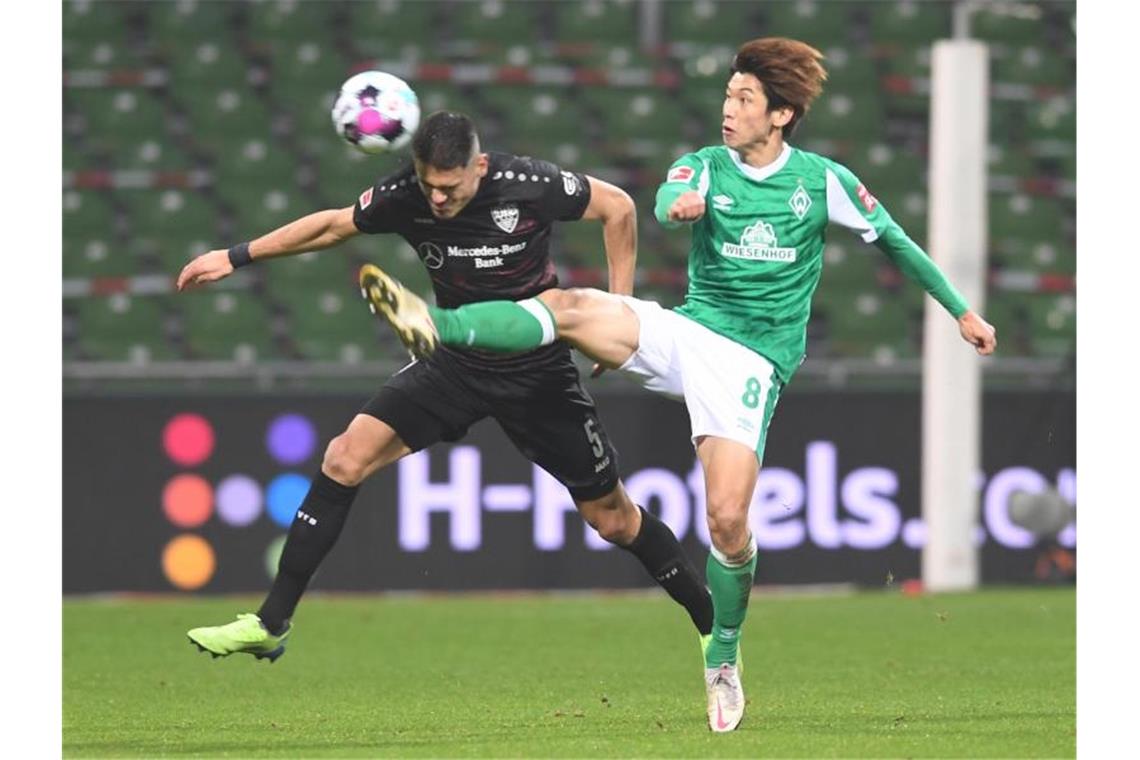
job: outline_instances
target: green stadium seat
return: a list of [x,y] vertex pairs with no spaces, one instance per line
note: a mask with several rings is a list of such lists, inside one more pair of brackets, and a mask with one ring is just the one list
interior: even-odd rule
[[336,289],[314,289],[301,295],[290,304],[291,315],[289,335],[302,357],[311,360],[354,363],[367,359],[374,360],[384,358],[377,332],[380,323],[369,311],[354,289],[340,288]]
[[[423,118],[437,111],[446,110],[464,113],[476,117],[481,114],[476,99],[466,90],[458,86],[445,82],[408,82],[417,91]],[[480,92],[484,89],[479,87]]]
[[584,124],[588,123],[574,95],[563,89],[545,87],[489,85],[481,89],[480,94],[491,108],[498,112],[508,125],[509,134],[534,140],[540,140],[547,144],[563,142],[580,142],[585,136]]
[[[1046,30],[1039,5],[1032,13],[1015,15],[1003,12],[1003,7],[995,4],[991,10],[983,5],[978,12],[972,14],[970,18],[970,33],[972,37],[991,43],[1000,43],[1008,45],[1035,44],[1046,38]],[[1023,10],[1029,4],[1023,4]]]
[[131,7],[126,4],[109,0],[71,0],[63,4],[62,13],[63,39],[91,39],[95,38],[108,39],[115,39],[122,36],[127,11]]
[[274,40],[266,46],[270,64],[270,88],[275,98],[283,104],[296,103],[315,103],[322,97],[338,91],[341,84],[351,76],[351,62],[345,57],[332,40],[303,38],[298,40]]
[[339,4],[330,2],[308,2],[296,0],[258,0],[245,4],[250,37],[258,42],[271,41],[302,41],[316,38],[323,40],[333,38],[335,15],[339,10]]
[[921,189],[926,187],[927,164],[924,158],[904,148],[890,145],[883,142],[871,142],[864,146],[859,146],[849,161],[848,166],[872,192],[877,198],[882,194],[895,195],[909,189]]
[[128,43],[125,26],[111,30],[107,35],[89,37],[85,36],[64,37],[62,46],[64,70],[68,72],[92,70],[112,71],[117,70],[147,68],[146,49]]
[[885,129],[885,111],[876,94],[868,91],[851,94],[835,91],[823,94],[797,128],[796,139],[801,140],[822,138],[838,141],[861,142],[881,138]]
[[542,5],[526,0],[480,0],[452,4],[445,18],[449,22],[446,28],[448,36],[454,40],[472,40],[496,48],[505,48],[513,44],[535,42],[535,30],[541,28],[540,19]]
[[124,294],[117,294],[107,297],[92,297],[76,299],[78,341],[84,354],[93,359],[109,361],[127,361],[138,363],[176,358],[176,354],[166,339],[165,332],[166,317],[157,299],[149,297],[134,297]]
[[[928,207],[925,183],[914,182],[902,187],[885,187],[875,190],[874,194],[881,204],[916,244],[925,249],[927,242]],[[844,232],[849,235],[854,234],[849,231]]]
[[1075,60],[1069,59],[1046,47],[1038,39],[1037,43],[1010,50],[1005,55],[995,54],[991,56],[993,81],[999,83],[1009,82],[1034,85],[1049,85],[1059,88],[1071,88],[1075,86]]
[[198,39],[225,39],[236,25],[241,6],[235,3],[219,2],[212,0],[178,0],[174,2],[147,2],[141,4],[145,11],[151,33],[163,38],[189,36]]
[[234,221],[235,235],[242,239],[249,239],[262,235],[298,218],[318,210],[311,202],[292,186],[282,186],[275,183],[257,184],[251,180],[246,186],[222,191],[222,195],[235,207],[236,212]]
[[1058,208],[1048,201],[1019,193],[1011,195],[1001,195],[991,194],[989,198],[989,224],[991,241],[1006,238],[1024,238],[1038,240],[1065,240],[1064,224]]
[[755,36],[778,36],[798,39],[822,51],[828,46],[852,44],[852,31],[855,27],[853,12],[857,6],[852,3],[837,3],[824,0],[781,0],[763,4],[762,33]]
[[94,190],[66,190],[63,194],[63,235],[65,239],[85,236],[112,241],[115,236],[115,212],[110,198],[106,192]]
[[120,190],[116,196],[128,207],[129,233],[127,252],[138,269],[174,277],[192,257],[221,246],[219,221],[221,216],[212,201],[193,190]]
[[873,289],[864,289],[831,298],[818,304],[817,310],[826,316],[831,353],[838,357],[871,358],[887,363],[897,359],[914,355],[915,349],[911,335],[911,319],[907,308],[900,299]]
[[66,102],[85,123],[85,138],[98,145],[115,146],[164,135],[168,119],[161,103],[149,92],[143,89],[92,89],[72,88],[67,91]]
[[1054,141],[1076,145],[1076,111],[1074,99],[1066,96],[1059,96],[1030,105],[1025,122],[1026,136],[1032,141]]
[[556,225],[557,232],[552,250],[556,264],[570,268],[600,268],[605,269],[607,265],[601,223],[589,221],[580,221]]
[[193,359],[251,362],[275,358],[277,353],[274,343],[271,315],[264,305],[250,293],[236,293],[224,291],[193,291],[180,294],[178,301],[183,317],[183,331],[186,345]]
[[390,154],[372,155],[365,154],[335,138],[330,129],[330,137],[316,163],[318,193],[330,208],[343,208],[354,204],[362,192],[373,185],[381,178],[397,170],[409,160],[407,156]]
[[1023,180],[1037,175],[1036,162],[1018,145],[1005,142],[1001,144],[990,144],[987,163],[987,173],[992,177],[1005,177]]
[[310,252],[276,260],[262,270],[267,295],[276,302],[289,304],[301,294],[312,292],[319,289],[353,294],[356,289],[356,269],[342,248],[335,248],[330,250]]
[[1034,353],[1039,356],[1063,358],[1074,356],[1076,352],[1076,313],[1075,298],[1071,295],[1035,294],[1026,298],[1029,315],[1030,331]]
[[421,44],[429,44],[436,39],[442,19],[444,6],[419,0],[360,0],[347,3],[347,22],[356,52],[365,58],[373,58],[381,61],[403,59],[403,53],[408,48],[418,49]]
[[758,29],[757,4],[721,0],[686,0],[682,2],[670,2],[662,4],[666,39],[670,42],[692,42],[722,45],[749,38],[749,30]]
[[678,98],[690,117],[706,127],[705,132],[714,135],[719,131],[725,100],[725,84],[727,80],[722,77],[701,77],[696,79],[686,78],[682,83]]
[[1028,357],[1034,354],[1030,332],[1029,313],[1025,303],[1026,294],[1006,292],[989,288],[984,303],[980,310],[985,319],[996,328],[1000,354],[1004,357]]
[[560,2],[553,4],[556,21],[556,38],[561,42],[578,43],[582,42],[624,44],[637,39],[637,3],[632,0],[582,0],[582,2]]
[[920,0],[896,0],[892,2],[873,2],[865,4],[869,15],[870,38],[875,46],[930,46],[935,40],[951,38],[952,34],[952,5],[947,2],[932,2]]
[[214,154],[225,151],[232,155],[236,145],[249,141],[269,141],[273,138],[276,115],[253,91],[243,85],[222,86],[203,84],[199,86],[189,87],[177,93],[190,112],[190,120],[193,139]]
[[185,90],[207,86],[214,89],[227,88],[244,88],[248,82],[249,66],[232,39],[175,35],[160,41],[169,67],[170,79],[169,87],[176,98]]
[[62,249],[62,273],[64,278],[126,277],[136,273],[138,265],[137,260],[120,246],[115,239],[106,236],[77,234],[70,231],[64,235]]
[[843,93],[858,98],[868,94],[876,97],[880,91],[879,74],[872,58],[853,46],[833,45],[821,51],[826,55],[824,62],[828,75],[824,88],[824,98],[829,94]]
[[855,291],[870,289],[876,286],[876,272],[887,260],[884,255],[872,246],[861,241],[846,229],[833,225],[829,228],[824,250],[824,264],[818,291],[820,296],[825,298],[840,297]]
[[678,139],[685,118],[683,108],[674,94],[662,89],[650,88],[588,88],[581,93],[581,100],[594,110],[594,118],[598,119],[605,139],[617,142],[639,140],[668,140],[670,144]]
[[234,135],[231,141],[219,144],[219,151],[213,169],[216,184],[220,193],[227,198],[238,196],[248,199],[251,194],[267,192],[274,189],[292,190],[296,186],[298,165],[295,157],[280,144],[265,135],[256,136]]

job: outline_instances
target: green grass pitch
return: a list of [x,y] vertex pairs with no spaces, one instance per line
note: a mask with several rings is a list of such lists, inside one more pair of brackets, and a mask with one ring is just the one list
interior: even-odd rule
[[233,757],[594,757],[1074,757],[1076,724],[1075,591],[1070,589],[993,589],[977,593],[910,597],[889,590],[822,597],[755,592],[744,632],[745,686],[749,707],[739,731],[713,736],[705,726],[702,672],[696,636],[685,614],[662,594],[310,597],[301,602],[287,654],[273,665],[247,656],[213,659],[187,643],[185,629],[224,622],[258,605],[254,598],[64,601],[63,750],[64,757],[228,756]]

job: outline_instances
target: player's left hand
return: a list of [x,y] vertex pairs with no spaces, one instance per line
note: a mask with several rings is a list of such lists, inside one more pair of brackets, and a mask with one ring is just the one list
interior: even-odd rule
[[975,346],[978,353],[982,355],[988,355],[993,353],[997,346],[996,329],[975,312],[969,311],[958,319],[961,336],[969,343]]
[[235,270],[229,260],[228,249],[217,249],[201,255],[190,261],[180,273],[176,283],[177,290],[180,291],[224,278]]

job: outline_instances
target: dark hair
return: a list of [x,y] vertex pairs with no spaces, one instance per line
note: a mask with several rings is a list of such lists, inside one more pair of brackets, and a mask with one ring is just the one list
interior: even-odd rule
[[767,99],[769,112],[785,107],[791,107],[794,113],[792,118],[783,130],[785,135],[791,135],[800,119],[810,108],[812,102],[821,92],[827,74],[820,62],[824,57],[822,53],[805,43],[793,39],[772,37],[753,40],[742,45],[733,58],[732,73],[752,74],[760,81]]
[[478,139],[473,121],[464,114],[445,111],[437,111],[428,116],[418,128],[413,138],[412,147],[413,155],[416,161],[434,168],[445,170],[467,165],[478,146]]

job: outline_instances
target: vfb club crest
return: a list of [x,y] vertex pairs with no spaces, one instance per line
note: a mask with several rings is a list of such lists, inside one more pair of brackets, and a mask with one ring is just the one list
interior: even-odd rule
[[498,207],[491,211],[492,218],[494,222],[500,229],[509,234],[515,230],[519,220],[519,211],[517,206],[512,204]]

